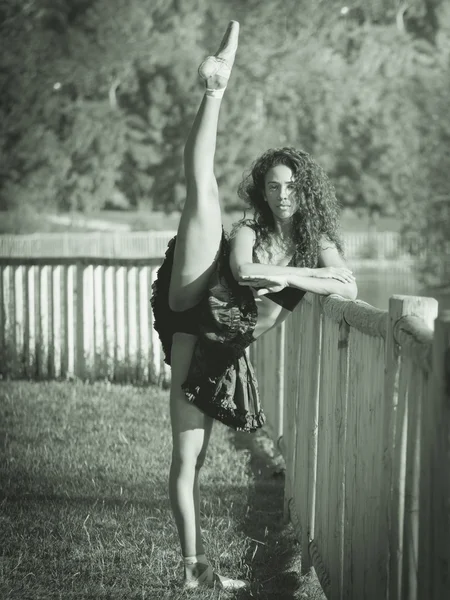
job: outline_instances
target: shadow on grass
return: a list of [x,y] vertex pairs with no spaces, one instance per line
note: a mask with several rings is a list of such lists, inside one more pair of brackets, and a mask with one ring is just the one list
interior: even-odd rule
[[[259,432],[253,434],[235,433],[233,441],[237,450],[246,450],[250,452],[249,467],[254,478],[248,493],[248,511],[242,526],[244,532],[251,542],[244,562],[251,567],[249,575],[252,582],[252,596],[259,598],[277,598],[285,600],[301,598],[312,598],[312,595],[300,595],[304,580],[300,575],[300,548],[292,528],[283,518],[284,472],[281,458],[273,455],[271,442],[265,433]],[[248,591],[236,597],[243,599],[251,596]]]

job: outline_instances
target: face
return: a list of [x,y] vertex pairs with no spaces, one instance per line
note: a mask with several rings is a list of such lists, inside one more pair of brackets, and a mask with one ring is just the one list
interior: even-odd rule
[[288,220],[294,215],[298,208],[298,201],[295,192],[292,170],[286,166],[281,164],[269,169],[265,175],[264,196],[275,218],[280,221]]

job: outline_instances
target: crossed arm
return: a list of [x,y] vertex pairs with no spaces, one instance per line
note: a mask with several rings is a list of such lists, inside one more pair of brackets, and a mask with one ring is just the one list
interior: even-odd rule
[[322,295],[336,294],[352,300],[357,297],[357,287],[354,276],[347,266],[333,243],[324,239],[319,257],[319,268],[292,267],[253,263],[253,248],[255,241],[255,233],[251,228],[243,226],[232,241],[230,260],[230,264],[234,277],[240,284],[258,288],[257,295],[263,295],[269,292],[276,292],[286,287],[294,287]]

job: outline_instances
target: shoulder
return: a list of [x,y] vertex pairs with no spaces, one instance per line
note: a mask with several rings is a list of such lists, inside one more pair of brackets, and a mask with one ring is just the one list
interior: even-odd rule
[[248,226],[244,226],[240,228],[235,237],[237,237],[240,239],[250,240],[254,242],[256,239],[256,233],[254,229]]
[[321,237],[319,241],[319,266],[345,266],[346,264],[342,253],[334,241],[324,234]]
[[256,238],[256,225],[253,221],[249,219],[245,219],[238,222],[233,225],[230,235],[231,243],[234,240],[242,240],[255,242]]
[[319,248],[320,252],[321,252],[328,249],[333,249],[333,248],[337,249],[336,246],[335,242],[332,241],[326,234],[322,234],[319,239]]

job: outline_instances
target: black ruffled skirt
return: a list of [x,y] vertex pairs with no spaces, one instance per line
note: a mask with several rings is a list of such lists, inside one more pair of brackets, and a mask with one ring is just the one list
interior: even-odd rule
[[188,400],[210,416],[237,430],[252,432],[264,425],[265,418],[260,401],[255,373],[245,351],[252,341],[257,318],[257,309],[253,294],[249,287],[240,285],[235,281],[229,265],[230,244],[227,236],[223,232],[220,250],[215,269],[210,278],[205,296],[194,308],[181,312],[175,312],[170,309],[168,299],[176,236],[169,242],[164,261],[157,273],[157,278],[153,284],[151,302],[154,318],[154,327],[160,338],[165,356],[165,362],[170,365],[172,340],[173,334],[180,331],[195,334],[197,339],[187,377],[182,387]]

